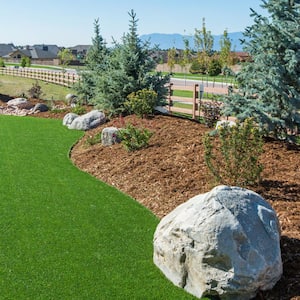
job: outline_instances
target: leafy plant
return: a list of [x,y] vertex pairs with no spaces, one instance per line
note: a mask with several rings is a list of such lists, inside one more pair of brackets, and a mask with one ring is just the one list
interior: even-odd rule
[[152,132],[147,129],[141,129],[129,123],[128,123],[125,128],[120,129],[117,134],[117,136],[121,141],[122,145],[123,144],[127,151],[132,151],[139,150],[139,149],[147,147],[149,144],[149,140],[153,134]]
[[101,142],[101,133],[101,132],[94,135],[88,136],[86,141],[86,145],[87,144],[91,146]]
[[43,94],[42,89],[39,83],[38,82],[37,80],[36,82],[32,84],[32,86],[28,91],[29,95],[31,98],[40,99],[41,95]]
[[78,115],[82,115],[86,113],[86,108],[80,105],[77,105],[71,109],[71,112],[76,114]]
[[260,180],[260,175],[263,169],[262,165],[259,162],[259,157],[263,150],[263,141],[261,132],[252,119],[250,118],[243,123],[237,122],[236,126],[232,126],[226,125],[219,128],[218,129],[216,134],[206,134],[203,140],[205,149],[204,154],[205,163],[217,182],[223,184],[242,186],[248,184],[253,184]]
[[141,118],[146,117],[153,113],[153,110],[156,104],[157,98],[157,94],[156,92],[151,90],[144,89],[136,92],[131,93],[128,97],[128,101],[125,102],[125,108],[126,106],[129,111],[131,111]]

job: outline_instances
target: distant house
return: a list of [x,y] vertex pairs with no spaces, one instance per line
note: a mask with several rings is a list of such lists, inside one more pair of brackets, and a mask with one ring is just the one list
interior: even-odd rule
[[79,60],[81,60],[85,58],[87,54],[87,53],[91,47],[91,45],[76,45],[78,46],[71,47],[69,48],[74,56],[75,57]]
[[17,49],[16,48],[12,43],[9,44],[0,44],[0,57],[3,57],[7,55]]
[[233,52],[233,54],[236,58],[238,61],[239,62],[247,62],[251,61],[252,58],[251,57],[249,53],[247,52],[241,52],[237,51],[239,52]]
[[[27,46],[20,48],[17,49],[15,48],[10,52],[3,56],[3,57],[6,61],[13,62],[19,62],[22,57],[28,57],[30,58],[32,63],[37,64],[51,64],[49,65],[57,64],[58,59],[57,58],[57,54],[59,50],[59,47],[54,45],[36,45],[34,46]],[[53,50],[54,52],[50,51]]]

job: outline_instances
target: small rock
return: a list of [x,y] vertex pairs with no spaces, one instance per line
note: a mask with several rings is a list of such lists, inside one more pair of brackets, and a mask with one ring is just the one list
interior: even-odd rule
[[10,99],[7,103],[7,106],[17,106],[25,104],[28,102],[27,99],[23,98],[16,98],[11,100]]
[[32,111],[35,112],[39,111],[40,112],[45,112],[49,110],[48,106],[45,104],[41,103],[37,103],[34,107]]
[[110,146],[117,143],[120,143],[120,141],[118,137],[117,136],[118,130],[119,132],[118,128],[114,127],[108,127],[103,129],[101,135],[101,139],[102,145],[106,146]]

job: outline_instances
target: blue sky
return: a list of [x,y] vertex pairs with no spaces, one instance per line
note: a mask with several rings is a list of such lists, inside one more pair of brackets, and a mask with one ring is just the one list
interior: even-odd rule
[[10,0],[1,3],[0,32],[0,43],[8,43],[12,42],[16,45],[35,44],[56,44],[60,46],[74,46],[78,44],[90,44],[93,33],[93,21],[99,17],[101,34],[109,45],[113,38],[119,41],[123,34],[128,31],[129,11],[133,8],[139,20],[138,25],[138,31],[139,35],[153,33],[170,33],[193,34],[195,28],[201,29],[202,25],[202,17],[206,19],[206,27],[214,34],[222,34],[225,28],[230,32],[242,31],[254,22],[250,15],[250,7],[257,11],[262,12],[260,5],[262,0],[132,0],[84,0],[80,1],[68,0]]

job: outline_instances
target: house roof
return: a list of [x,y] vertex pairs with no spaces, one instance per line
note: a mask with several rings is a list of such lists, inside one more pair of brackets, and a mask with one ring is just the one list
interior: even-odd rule
[[10,44],[0,44],[0,57],[3,57],[15,50],[16,50],[16,48],[12,43]]
[[5,56],[10,57],[12,57],[17,54],[15,53],[19,53],[23,56],[29,57],[32,59],[53,59],[57,58],[57,55],[49,51],[45,51],[45,50],[34,47],[29,47],[25,49],[18,49],[11,52],[7,55]]
[[70,50],[75,50],[79,52],[88,51],[90,49],[91,45],[77,45],[73,47],[69,47]]
[[58,52],[60,51],[60,49],[57,45],[43,44],[37,44],[32,46],[34,48],[35,48],[51,52],[57,56]]

